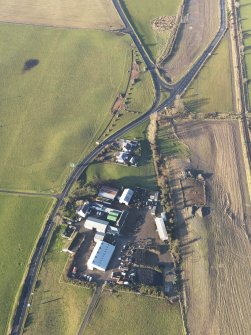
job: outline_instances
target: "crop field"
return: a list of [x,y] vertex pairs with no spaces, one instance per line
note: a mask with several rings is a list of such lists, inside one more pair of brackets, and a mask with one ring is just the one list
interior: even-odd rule
[[170,304],[164,300],[149,297],[137,296],[134,294],[127,293],[111,294],[105,291],[102,296],[98,306],[90,323],[87,329],[87,334],[90,335],[116,334],[133,335],[143,334],[148,335],[156,334],[161,335],[183,335],[183,329],[179,306]]
[[250,273],[251,269],[251,247],[249,239],[251,232],[250,220],[251,216],[249,195],[247,187],[247,181],[242,151],[242,146],[238,121],[194,121],[180,123],[177,127],[177,135],[190,149],[190,161],[178,159],[170,161],[170,168],[171,184],[176,184],[177,176],[187,167],[204,171],[208,176],[206,180],[207,196],[207,204],[210,208],[210,215],[203,218],[190,216],[184,209],[183,202],[179,199],[180,188],[172,186],[177,212],[181,229],[184,276],[187,300],[188,320],[188,327],[191,334],[228,335],[242,334],[247,335],[251,333],[250,312],[250,298],[248,294],[251,283]]
[[219,28],[219,17],[220,9],[219,0],[191,0],[186,2],[184,13],[183,23],[180,27],[172,55],[166,62],[165,64],[162,64],[165,71],[165,77],[174,82],[175,82],[190,69],[195,60],[200,56],[216,34]]
[[129,37],[98,31],[56,29],[21,25],[0,24],[0,35],[1,63],[0,72],[1,76],[0,91],[0,153],[2,158],[0,164],[0,188],[31,190],[46,192],[56,192],[60,190],[66,178],[75,163],[88,152],[111,118],[111,107],[119,92],[124,92],[128,81],[128,71],[131,66],[131,50]]
[[225,37],[212,56],[202,69],[189,88],[184,97],[185,105],[192,114],[196,114],[198,113],[206,115],[212,113],[222,113],[227,114],[233,112],[232,95],[231,70],[229,56],[229,52],[228,39]]
[[41,270],[38,279],[31,306],[30,313],[27,319],[25,334],[30,335],[36,334],[37,335],[51,334],[56,335],[69,335],[76,334],[92,295],[92,290],[79,286],[64,282],[62,278],[62,274],[66,263],[69,256],[61,251],[65,241],[61,236],[62,229],[57,228],[54,233],[47,252],[45,256]]
[[244,49],[245,59],[247,71],[247,76],[249,87],[249,99],[251,102],[251,87],[250,83],[251,75],[251,37],[250,33],[251,25],[251,10],[250,1],[246,0],[240,0],[239,2],[241,6],[240,7],[241,23],[243,35],[244,45]]
[[176,15],[180,4],[182,0],[157,0],[153,1],[149,0],[123,0],[122,3],[133,25],[140,37],[142,42],[152,58],[155,59],[159,56],[165,46],[167,41],[170,36],[168,32],[157,32],[152,28],[151,21],[161,16],[169,16]]
[[94,163],[89,166],[86,172],[86,182],[95,181],[106,181],[118,186],[126,186],[131,187],[140,186],[151,189],[155,189],[156,185],[155,172],[151,154],[151,150],[148,142],[146,138],[147,134],[147,129],[148,123],[144,123],[144,124],[136,128],[123,136],[125,138],[131,139],[135,138],[141,142],[141,156],[140,163],[138,167],[131,167],[118,165],[114,163]]
[[22,0],[21,2],[17,0],[10,0],[7,2],[3,0],[0,0],[0,21],[5,22],[22,23],[38,25],[57,26],[63,27],[80,28],[103,29],[119,29],[123,27],[122,23],[113,5],[112,0],[51,0],[47,1],[39,0]]
[[0,241],[1,245],[0,260],[0,299],[1,303],[0,324],[0,334],[4,334],[7,330],[8,325],[21,283],[33,248],[44,223],[47,214],[54,202],[48,198],[40,198],[9,196],[0,195]]

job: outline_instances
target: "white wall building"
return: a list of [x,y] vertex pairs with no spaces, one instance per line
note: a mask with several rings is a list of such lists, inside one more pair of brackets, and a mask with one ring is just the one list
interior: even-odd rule
[[155,220],[156,225],[159,236],[162,241],[164,241],[168,240],[168,235],[166,229],[165,224],[162,218],[156,217]]
[[97,232],[105,233],[107,229],[108,223],[107,221],[95,218],[96,217],[88,217],[85,222],[84,227],[91,230],[94,229],[96,229]]
[[103,241],[98,241],[94,248],[90,257],[87,263],[87,266],[89,270],[97,269],[105,272],[108,266],[112,256],[115,249],[115,246]]
[[119,200],[120,203],[123,203],[128,206],[131,200],[134,193],[131,189],[127,188],[126,190],[125,188]]

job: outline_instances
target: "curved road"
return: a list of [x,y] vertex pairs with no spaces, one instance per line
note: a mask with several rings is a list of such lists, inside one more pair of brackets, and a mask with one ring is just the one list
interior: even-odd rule
[[227,21],[225,7],[225,0],[221,0],[220,4],[221,8],[221,18],[220,29],[211,43],[201,56],[188,72],[174,87],[169,98],[158,106],[160,95],[160,88],[162,85],[161,81],[156,72],[155,66],[147,55],[138,38],[135,34],[129,21],[120,5],[119,0],[112,0],[121,18],[125,25],[126,29],[132,38],[153,78],[153,82],[155,87],[156,95],[155,101],[151,109],[146,113],[140,117],[112,135],[101,144],[96,147],[90,154],[86,156],[80,164],[78,164],[67,182],[62,193],[58,197],[57,203],[50,215],[43,232],[39,240],[31,260],[28,272],[24,283],[16,312],[14,318],[11,335],[17,335],[21,334],[27,311],[32,291],[40,265],[54,226],[54,219],[60,207],[64,204],[64,199],[68,194],[73,184],[80,176],[97,155],[101,152],[104,146],[112,142],[133,128],[139,125],[149,118],[150,114],[154,112],[158,112],[162,110],[166,107],[171,107],[177,94],[182,95],[188,87],[194,78],[199,72],[202,67],[214,51],[217,46],[224,35],[227,28]]

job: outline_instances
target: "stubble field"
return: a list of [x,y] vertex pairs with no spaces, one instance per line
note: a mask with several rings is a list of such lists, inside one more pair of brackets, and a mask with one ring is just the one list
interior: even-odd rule
[[200,56],[216,34],[219,28],[219,0],[207,0],[203,1],[197,0],[191,0],[186,2],[184,13],[183,24],[181,24],[172,55],[168,59],[162,66],[165,72],[165,76],[174,82],[176,81],[185,74],[199,56]]
[[[250,220],[251,216],[250,209],[250,201],[248,193],[246,175],[243,161],[238,121],[209,122],[201,121],[183,123],[177,126],[177,134],[191,150],[191,160],[175,160],[171,162],[172,185],[178,214],[181,224],[182,250],[184,262],[184,275],[187,299],[188,327],[192,334],[224,335],[247,335],[251,333],[250,312],[250,298],[248,293],[251,283],[250,273],[251,269],[251,245],[248,237],[251,231]],[[180,190],[177,186],[177,172],[188,166],[197,169],[203,170],[210,175],[207,185],[208,204],[211,210],[211,214],[203,219],[196,217],[191,219],[184,210]]]
[[22,23],[39,25],[56,26],[74,28],[83,28],[112,30],[117,29],[121,29],[123,25],[113,5],[112,0],[56,0],[52,1],[34,0],[25,0],[21,1],[13,0],[6,1],[0,0],[0,21],[5,22]]

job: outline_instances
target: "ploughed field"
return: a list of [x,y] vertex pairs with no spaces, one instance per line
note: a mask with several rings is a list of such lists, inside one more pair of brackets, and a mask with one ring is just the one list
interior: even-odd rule
[[39,0],[24,0],[20,1],[16,0],[10,0],[7,2],[3,0],[0,0],[0,21],[5,22],[22,23],[40,25],[55,26],[75,28],[107,29],[121,29],[123,25],[113,5],[112,0],[51,0],[47,1]]
[[[220,334],[233,335],[237,334],[246,335],[251,334],[250,309],[250,298],[249,294],[251,282],[250,272],[251,268],[251,246],[249,238],[251,234],[251,220],[250,201],[248,192],[246,175],[243,161],[242,146],[238,121],[194,121],[177,124],[177,136],[189,147],[191,154],[190,160],[174,159],[170,162],[171,181],[174,199],[180,224],[180,230],[184,263],[184,273],[188,318],[188,327],[192,334],[202,334],[215,335]],[[208,175],[206,180],[207,200],[207,206],[210,206],[210,214],[203,218],[197,216],[193,217],[184,209],[184,204],[178,182],[180,176],[177,172],[187,167],[201,170]]]
[[220,0],[191,0],[186,2],[184,10],[184,16],[181,24],[179,30],[172,54],[162,65],[166,77],[175,82],[183,76],[202,53],[214,37],[219,29],[220,23],[219,19],[220,13]]

